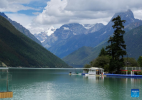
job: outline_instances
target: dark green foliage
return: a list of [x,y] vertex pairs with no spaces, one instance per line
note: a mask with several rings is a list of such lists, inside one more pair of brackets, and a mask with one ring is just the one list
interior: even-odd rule
[[137,61],[133,58],[124,58],[124,60],[125,66],[130,67],[138,67],[138,65]]
[[104,68],[105,71],[108,71],[110,59],[109,56],[100,56],[98,57],[97,57],[93,63],[94,68],[95,67],[99,67]]
[[[91,68],[92,66],[88,64],[87,64],[83,67],[86,68]],[[88,73],[89,69],[88,69],[83,69],[86,70]]]
[[63,67],[67,67],[69,66],[60,59],[54,55],[50,52],[48,51],[40,45],[35,42],[17,30],[4,18],[0,16],[0,61],[4,62],[7,66],[18,67],[18,66],[29,67]]
[[88,64],[87,64],[83,67],[86,68],[90,68],[92,66]]
[[142,72],[137,72],[137,75],[142,75]]
[[2,62],[0,60],[0,68],[2,66]]
[[99,56],[103,56],[107,55],[107,53],[104,48],[102,48],[100,54],[99,52]]
[[112,26],[114,29],[113,37],[110,37],[109,41],[108,39],[108,43],[109,43],[111,44],[106,47],[108,53],[111,57],[109,67],[110,69],[109,70],[110,72],[115,71],[119,72],[117,71],[121,70],[119,69],[124,66],[124,61],[123,56],[126,55],[126,50],[125,52],[126,47],[125,42],[123,38],[123,36],[125,32],[123,29],[124,29],[123,23],[125,23],[125,20],[121,20],[121,17],[119,16],[115,17],[117,18],[112,19],[112,22],[114,22],[114,25]]
[[140,67],[142,67],[142,56],[139,56],[138,61],[137,61]]
[[93,65],[95,61],[95,59],[91,61],[90,64],[91,66],[95,66]]

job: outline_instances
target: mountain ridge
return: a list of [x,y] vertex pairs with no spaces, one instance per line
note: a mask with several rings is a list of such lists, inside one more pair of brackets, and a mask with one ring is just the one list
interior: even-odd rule
[[[54,35],[52,39],[53,39],[54,43],[53,41],[50,46],[47,49],[59,57],[62,58],[68,55],[74,51],[82,47],[83,46],[95,47],[96,46],[100,43],[107,39],[108,38],[113,34],[114,29],[112,27],[113,23],[110,21],[112,20],[110,20],[108,24],[104,26],[99,30],[95,32],[91,33],[85,34],[86,30],[78,29],[78,31],[82,32],[82,33],[78,35],[73,35],[68,37],[70,38],[61,39],[57,36],[54,34],[52,35]],[[122,20],[126,20],[126,24],[125,22],[124,26],[129,26],[129,24],[139,22],[141,22],[141,20],[135,19],[133,14],[131,10],[127,10],[127,11],[114,14],[114,15],[111,19],[115,17],[115,16],[120,15],[122,18]],[[59,35],[63,35],[60,30],[56,29],[59,31],[55,34]],[[49,44],[52,40],[49,39],[48,42]],[[67,31],[66,33],[63,33],[68,35]],[[43,44],[43,45],[47,45],[45,44],[47,43]]]
[[[77,67],[83,67],[83,65],[88,63],[97,57],[99,53],[103,46],[105,48],[106,45],[108,45],[106,41],[107,41],[109,37],[107,38],[96,46],[92,51],[93,51],[90,55],[80,59],[79,59],[78,55],[79,56],[83,54],[81,53],[80,54],[78,50],[73,52],[65,57],[62,59],[71,66],[77,66],[75,67],[79,66]],[[124,30],[125,30],[127,34],[134,29],[138,27],[142,26],[142,21],[140,20],[135,19],[137,20],[133,21],[135,20],[128,20],[127,23],[125,23],[125,27]],[[128,19],[132,19],[131,18],[133,19],[134,17],[132,13],[131,11],[129,9],[126,13],[127,13],[131,13],[132,17]],[[138,58],[138,54],[137,56],[132,56],[132,55],[129,57],[134,57],[136,59]],[[110,22],[106,25],[114,25],[112,24],[114,23]],[[108,28],[105,28],[109,30],[109,27],[108,26],[104,26]],[[113,18],[117,15],[118,14],[115,14]],[[124,35],[126,41],[126,37],[124,33]],[[129,43],[127,38],[127,44]],[[80,48],[80,50],[81,52],[84,50],[81,51],[82,48]],[[80,60],[75,60],[76,58]],[[131,21],[131,23],[129,22],[128,21]],[[127,14],[124,15],[127,16],[127,15]],[[132,35],[131,38],[133,38]],[[86,53],[86,52],[87,51],[83,52]],[[124,14],[123,12],[122,14]],[[129,14],[128,15],[128,16],[130,15]],[[128,46],[130,47],[130,45]],[[132,48],[128,48],[130,49]],[[130,52],[129,50],[128,52]],[[77,52],[79,53],[76,53]]]
[[15,21],[13,21],[9,18],[3,13],[0,12],[0,16],[4,17],[5,18],[18,30],[22,33],[29,37],[29,38],[33,40],[39,44],[42,45],[40,41],[32,34],[31,34],[29,30],[24,27],[20,24]]
[[[133,26],[134,28],[130,30],[129,31],[129,27],[126,27],[127,32],[124,34],[124,38],[126,45],[126,51],[128,52],[128,56],[131,57],[136,58],[134,59],[138,59],[138,57],[142,55],[142,47],[141,49],[142,45],[141,46],[142,41],[141,40],[142,36],[141,31],[142,33],[142,23],[140,23],[141,25],[137,27],[135,25]],[[81,57],[83,58],[79,59],[79,55],[80,57],[84,52],[84,55],[87,51],[82,50],[83,48],[83,47],[78,50],[75,51],[67,56],[63,58],[64,61],[71,66],[76,67],[82,67],[86,64],[93,60],[93,59],[97,58],[98,54],[99,56],[100,51],[102,48],[103,47],[105,48],[108,44],[106,39],[105,41],[104,41],[97,46],[93,48],[92,47],[92,52],[89,53],[91,54],[85,57]],[[89,48],[91,47],[87,47],[85,48]],[[139,22],[135,22],[137,23]],[[135,24],[137,25],[139,24]],[[131,27],[131,24],[130,25]]]
[[23,67],[50,67],[54,68],[69,67],[66,63],[56,56],[49,51],[48,51],[43,47],[35,42],[19,31],[7,20],[4,17],[0,16],[0,48],[1,46],[0,53],[0,61],[6,64],[7,66],[18,67],[22,66]]

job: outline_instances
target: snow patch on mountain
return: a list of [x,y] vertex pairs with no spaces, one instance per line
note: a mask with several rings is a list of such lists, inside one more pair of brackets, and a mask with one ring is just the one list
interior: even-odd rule
[[95,24],[82,24],[84,28],[88,29],[92,28]]
[[52,25],[50,28],[49,28],[45,31],[41,32],[38,34],[34,34],[34,35],[42,44],[47,38],[48,37],[53,34],[56,30]]
[[55,32],[56,30],[52,25],[50,28],[45,31],[45,33],[49,36]]
[[66,30],[71,30],[67,27],[63,27],[65,31]]

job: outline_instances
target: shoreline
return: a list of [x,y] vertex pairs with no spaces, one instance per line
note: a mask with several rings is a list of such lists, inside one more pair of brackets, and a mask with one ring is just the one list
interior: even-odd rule
[[88,68],[34,68],[22,67],[0,67],[0,69],[66,69],[64,70],[69,69],[83,69],[81,70],[86,69],[90,69]]

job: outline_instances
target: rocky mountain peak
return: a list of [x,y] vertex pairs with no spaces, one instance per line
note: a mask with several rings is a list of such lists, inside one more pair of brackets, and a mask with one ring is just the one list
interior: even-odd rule
[[127,11],[123,12],[116,13],[113,17],[114,18],[118,16],[118,15],[121,16],[122,19],[125,18],[123,19],[130,18],[134,19],[134,15],[132,11],[129,9]]
[[112,18],[108,24],[109,25],[111,25],[112,27],[113,21],[112,23],[112,19],[117,17],[118,15],[121,16],[122,21],[123,20],[127,20],[126,21],[124,24],[124,26],[134,22],[140,21],[139,20],[134,18],[134,16],[133,12],[129,9],[127,11],[115,13],[115,14]]
[[54,33],[56,36],[61,37],[64,39],[66,39],[71,36],[74,35],[84,34],[84,33],[86,30],[81,24],[77,23],[69,23],[71,24],[66,24],[62,25],[59,29],[57,29]]

